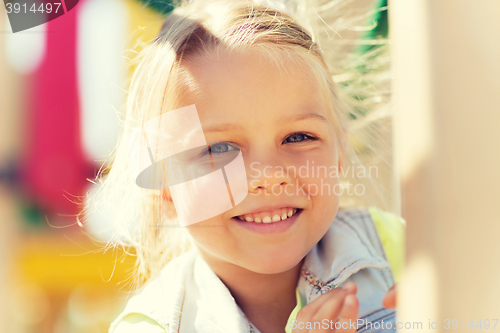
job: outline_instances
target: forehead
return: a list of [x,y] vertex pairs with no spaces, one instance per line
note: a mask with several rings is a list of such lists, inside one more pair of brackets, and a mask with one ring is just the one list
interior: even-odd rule
[[286,54],[271,61],[268,55],[256,50],[242,52],[222,52],[192,59],[183,63],[184,75],[184,82],[189,93],[185,94],[181,104],[187,105],[195,104],[202,119],[213,115],[228,118],[253,116],[253,120],[258,119],[265,119],[269,121],[283,119],[284,114],[293,116],[307,113],[316,112],[325,117],[329,118],[325,102],[322,97],[319,83],[314,80],[309,67]]

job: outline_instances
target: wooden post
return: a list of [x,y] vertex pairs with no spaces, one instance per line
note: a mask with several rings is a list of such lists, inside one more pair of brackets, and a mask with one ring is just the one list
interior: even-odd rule
[[[398,322],[423,322],[421,332],[448,332],[446,326],[456,323],[460,332],[475,332],[486,327],[488,319],[493,332],[494,319],[500,319],[500,212],[498,207],[500,183],[500,28],[500,0],[467,1],[463,0],[391,0],[389,6],[395,83],[394,88],[396,108],[395,127],[396,164],[401,176],[402,186],[403,215],[407,221],[407,265],[400,288]],[[418,327],[406,328],[398,331],[416,331]],[[429,320],[436,325],[429,327]],[[495,330],[500,330],[499,321]]]

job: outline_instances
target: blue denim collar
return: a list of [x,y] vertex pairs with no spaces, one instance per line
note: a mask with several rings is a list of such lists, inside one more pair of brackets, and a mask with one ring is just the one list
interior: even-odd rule
[[[366,231],[371,229],[366,224],[370,222],[362,220],[369,217],[365,210],[355,209],[357,210],[340,210],[326,234],[310,252],[306,257],[302,269],[302,276],[304,280],[308,282],[317,293],[324,293],[338,286],[344,282],[352,275],[364,268],[373,268],[382,270],[386,269],[390,269],[390,264],[383,254],[373,246],[374,241],[380,241],[377,237]],[[356,223],[352,223],[355,218]]]

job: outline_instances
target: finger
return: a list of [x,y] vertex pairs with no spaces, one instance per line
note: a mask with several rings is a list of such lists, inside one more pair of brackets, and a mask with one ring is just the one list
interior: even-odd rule
[[353,282],[348,282],[341,288],[348,292],[348,294],[351,294],[356,295],[357,291],[357,285]]
[[396,284],[392,286],[384,297],[382,301],[382,304],[385,308],[389,309],[393,309],[396,307],[397,293],[397,288]]
[[312,302],[308,304],[299,311],[296,318],[302,317],[300,318],[308,319],[312,318],[317,311],[322,308],[324,304],[333,298],[340,297],[343,299],[349,293],[341,288],[336,288],[320,296]]
[[[348,295],[347,291],[340,288],[336,288],[320,296],[312,302],[304,307],[297,314],[296,323],[297,330],[293,330],[293,333],[312,332],[319,332],[314,330],[304,329],[308,325],[308,327],[314,329],[314,322],[318,322],[316,325],[316,329],[321,329],[321,321],[324,319],[336,319],[341,308],[344,298]],[[333,311],[337,313],[333,317],[329,314]]]
[[338,321],[334,325],[335,331],[333,332],[340,333],[352,333],[356,332],[357,326],[357,321],[359,309],[359,301],[355,295],[350,294],[345,298],[343,306],[341,310],[340,315]]
[[334,324],[338,319],[341,313],[346,297],[353,296],[344,291],[343,295],[340,293],[334,294],[327,300],[323,304],[313,316],[311,321],[315,323],[322,323],[316,327],[309,332],[313,333],[334,332]]

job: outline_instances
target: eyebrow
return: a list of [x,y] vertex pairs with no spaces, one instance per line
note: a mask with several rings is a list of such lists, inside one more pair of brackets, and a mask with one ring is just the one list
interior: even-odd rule
[[317,119],[326,122],[327,120],[324,116],[319,114],[320,113],[312,112],[307,112],[309,113],[300,114],[296,115],[284,116],[279,119],[279,123],[286,122],[292,122],[305,120],[312,119]]
[[242,126],[235,124],[229,123],[225,123],[227,124],[219,124],[205,128],[204,127],[203,132],[207,133],[208,132],[219,132],[236,131],[240,131],[243,129]]
[[[327,119],[323,116],[317,113],[313,112],[307,112],[309,113],[294,115],[289,115],[281,117],[278,121],[278,123],[294,122],[306,120],[311,119],[317,119],[323,122],[327,122]],[[240,125],[229,123],[219,124],[205,128],[204,127],[204,132],[217,132],[238,131],[242,131],[243,127]]]

